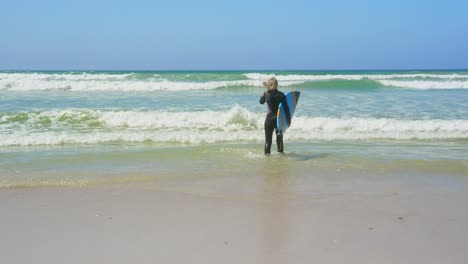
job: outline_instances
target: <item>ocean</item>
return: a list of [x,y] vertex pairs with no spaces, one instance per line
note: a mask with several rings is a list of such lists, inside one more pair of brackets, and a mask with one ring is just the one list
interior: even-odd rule
[[[267,171],[301,177],[312,175],[360,174],[381,175],[388,173],[415,173],[423,175],[450,173],[468,177],[468,71],[161,71],[1,71],[0,76],[0,188],[87,185],[147,181],[176,177],[230,177],[234,175],[254,177]],[[261,83],[272,76],[276,76],[281,92],[300,91],[301,95],[292,124],[285,136],[285,155],[275,155],[276,145],[272,147],[273,156],[263,156],[265,105],[258,104],[259,97],[265,89]]]

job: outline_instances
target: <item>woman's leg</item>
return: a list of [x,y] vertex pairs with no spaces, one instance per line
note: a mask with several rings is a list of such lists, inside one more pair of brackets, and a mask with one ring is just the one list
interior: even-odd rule
[[279,153],[283,153],[284,151],[283,139],[283,135],[278,135],[278,133],[276,137],[277,149]]
[[267,118],[265,121],[264,127],[265,129],[265,142],[264,151],[265,155],[270,154],[271,151],[272,139],[274,128],[271,124],[272,122]]

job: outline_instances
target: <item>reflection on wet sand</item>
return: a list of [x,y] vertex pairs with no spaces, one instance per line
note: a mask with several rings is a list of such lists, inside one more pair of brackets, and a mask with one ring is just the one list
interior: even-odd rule
[[263,236],[265,251],[263,263],[275,264],[276,263],[288,263],[287,257],[288,245],[288,236],[290,224],[289,216],[290,207],[289,203],[290,197],[288,186],[292,176],[291,169],[292,163],[285,159],[267,159],[264,164],[265,168],[263,192],[267,199],[263,207],[263,215],[261,224],[263,227]]

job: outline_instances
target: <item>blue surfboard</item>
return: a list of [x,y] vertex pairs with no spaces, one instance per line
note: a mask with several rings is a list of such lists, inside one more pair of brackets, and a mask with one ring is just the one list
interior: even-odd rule
[[291,125],[291,121],[293,116],[295,112],[296,107],[300,94],[300,92],[296,91],[291,91],[293,92],[289,92],[286,96],[286,105],[283,105],[283,103],[280,103],[278,108],[277,117],[277,134],[279,135],[283,135],[289,127]]

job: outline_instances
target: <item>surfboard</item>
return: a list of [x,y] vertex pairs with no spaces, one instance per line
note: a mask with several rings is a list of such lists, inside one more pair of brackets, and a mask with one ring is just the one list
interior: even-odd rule
[[283,135],[289,127],[291,124],[292,117],[293,117],[300,94],[300,92],[296,91],[291,91],[293,92],[289,92],[286,96],[286,105],[283,105],[283,103],[280,103],[278,108],[277,117],[277,134],[279,135]]

